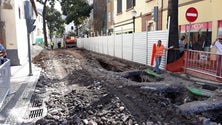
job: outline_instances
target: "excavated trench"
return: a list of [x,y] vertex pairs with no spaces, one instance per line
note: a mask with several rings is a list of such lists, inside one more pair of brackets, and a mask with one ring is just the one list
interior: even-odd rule
[[[211,99],[212,97],[199,96],[190,93],[186,87],[188,85],[192,85],[193,82],[172,76],[166,73],[160,75],[164,77],[160,77],[151,76],[145,73],[147,67],[139,64],[105,56],[84,50],[70,49],[68,50],[43,51],[38,58],[36,63],[40,66],[44,68],[44,70],[41,74],[41,78],[37,84],[37,86],[35,94],[44,99],[48,112],[46,116],[37,121],[38,124],[70,124],[83,125],[95,122],[100,125],[136,124],[143,125],[150,125],[155,124],[159,125],[164,124],[178,124],[182,125],[191,124],[195,125],[204,124],[207,122],[214,124],[222,122],[222,111],[217,108],[208,109],[205,111],[184,114],[181,109],[185,107],[184,111],[187,111],[185,104],[204,101]],[[65,61],[65,65],[54,68],[50,60],[57,60],[62,65]],[[60,71],[66,71],[66,76],[61,78],[56,76],[57,70],[60,70],[59,74],[65,74]],[[205,85],[201,88],[208,88],[215,91],[218,89],[214,87]],[[51,54],[49,58],[48,54]]]

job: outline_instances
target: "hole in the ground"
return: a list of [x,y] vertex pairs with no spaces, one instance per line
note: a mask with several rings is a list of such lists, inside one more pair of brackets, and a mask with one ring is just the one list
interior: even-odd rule
[[210,85],[203,85],[202,88],[205,89],[213,91],[217,89],[218,89],[218,87]]
[[181,105],[189,102],[198,101],[203,101],[208,99],[210,97],[197,95],[191,93],[187,88],[181,85],[175,85],[163,84],[159,84],[153,83],[155,84],[149,84],[148,86],[140,87],[147,92],[151,92],[156,93],[159,95],[163,96],[163,97],[167,98],[167,100],[176,105]]
[[152,82],[159,81],[162,79],[158,77],[151,76],[147,74],[142,71],[137,71],[133,72],[128,72],[128,74],[122,77],[132,80],[130,81],[141,82]]
[[179,92],[178,91],[172,92],[168,92],[164,93],[164,95],[165,97],[170,99],[171,102],[177,105],[181,105],[185,103],[196,101],[203,101],[207,99],[208,99],[208,97],[202,96],[200,96],[192,94],[186,90]]
[[210,119],[210,121],[214,122],[221,123],[222,119],[222,111],[221,113],[222,109],[221,108],[219,109],[211,110],[200,114],[202,114],[202,115]]
[[98,60],[98,61],[103,68],[109,71],[119,72],[123,72],[123,70],[121,69],[124,69],[120,66],[117,66],[109,64],[101,60]]

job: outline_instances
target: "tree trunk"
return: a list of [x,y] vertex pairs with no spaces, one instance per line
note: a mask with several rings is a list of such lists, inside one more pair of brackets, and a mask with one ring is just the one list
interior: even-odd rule
[[[169,46],[174,46],[174,48],[178,48],[179,47],[178,30],[178,0],[168,0],[168,17],[170,17],[170,21],[169,34]],[[169,50],[168,53],[167,64],[168,64],[175,61],[179,58],[179,50]]]
[[50,37],[50,41],[52,41],[52,26],[50,22],[49,27]]
[[46,11],[45,13],[46,9],[46,6],[47,0],[45,0],[44,4],[43,5],[43,14],[42,12],[43,16],[43,27],[44,39],[44,43],[45,47],[48,47],[47,35],[46,26],[46,20],[45,19],[46,15]]

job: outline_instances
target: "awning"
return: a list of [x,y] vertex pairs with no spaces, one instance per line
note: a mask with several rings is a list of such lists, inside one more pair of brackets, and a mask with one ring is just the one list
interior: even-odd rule
[[218,28],[222,28],[222,20],[219,20],[218,23]]
[[[208,28],[208,31],[211,31],[212,27],[212,22],[202,22],[204,23],[199,23],[191,24],[191,32],[196,32],[204,30],[207,30]],[[184,24],[186,25],[180,25],[179,28],[180,32],[188,32],[189,30],[189,24]]]

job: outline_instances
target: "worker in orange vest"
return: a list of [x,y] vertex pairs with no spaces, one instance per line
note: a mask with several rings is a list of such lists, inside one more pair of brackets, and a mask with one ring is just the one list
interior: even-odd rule
[[155,48],[154,57],[155,55],[155,66],[153,71],[158,73],[159,75],[161,73],[159,67],[161,63],[162,55],[163,57],[164,50],[168,50],[173,48],[173,46],[172,46],[169,48],[165,48],[164,45],[160,44],[163,42],[160,40],[158,40],[158,42]]

